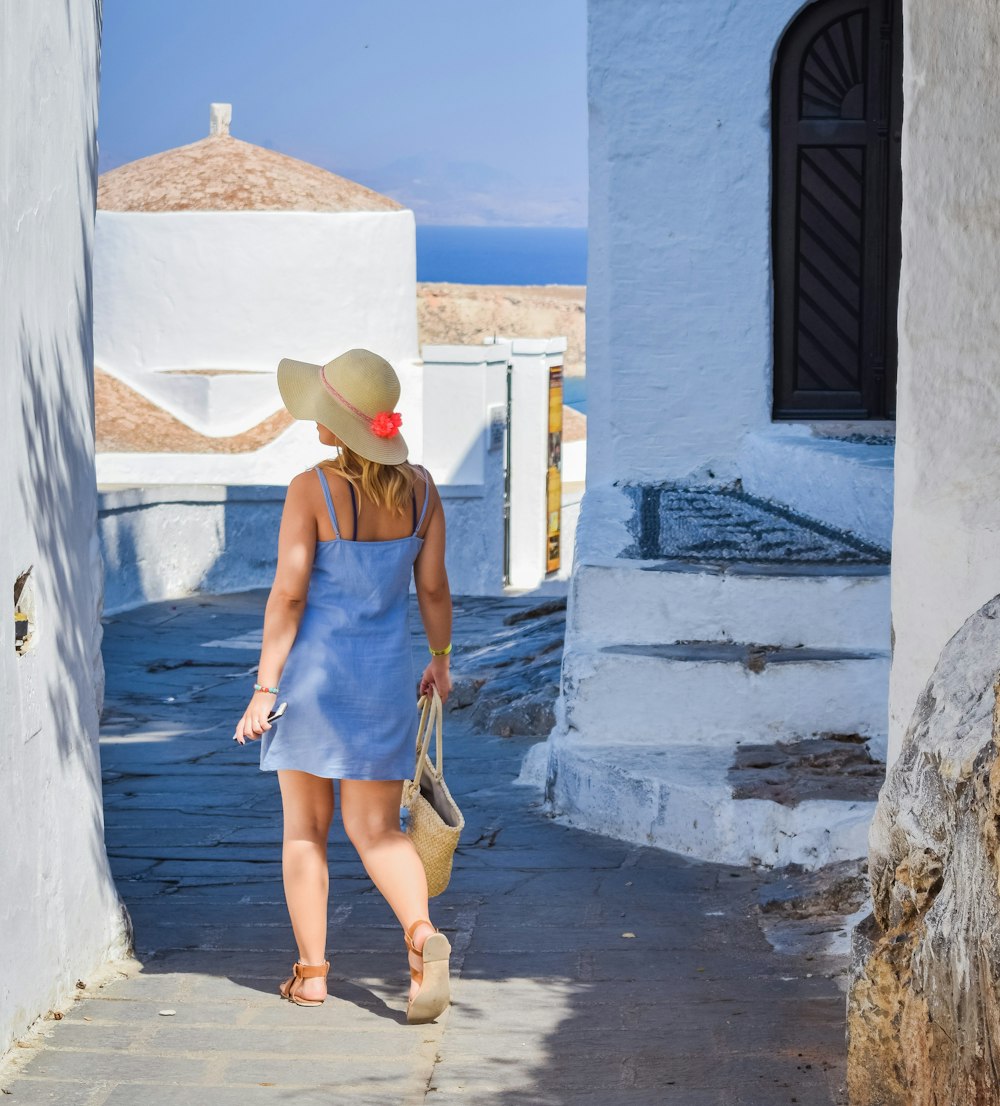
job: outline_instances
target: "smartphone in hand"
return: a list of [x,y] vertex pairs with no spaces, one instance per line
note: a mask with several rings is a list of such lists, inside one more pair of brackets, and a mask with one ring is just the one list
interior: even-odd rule
[[[287,702],[283,702],[268,714],[266,721],[269,723],[273,723],[279,719],[285,712],[287,706]],[[238,742],[238,736],[234,734],[233,740]],[[259,736],[255,736],[252,740],[259,740]]]

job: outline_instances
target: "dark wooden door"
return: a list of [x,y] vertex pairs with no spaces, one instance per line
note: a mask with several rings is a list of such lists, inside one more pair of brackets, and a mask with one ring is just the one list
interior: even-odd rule
[[897,350],[896,315],[900,266],[902,75],[902,24],[899,0],[818,0],[806,8],[789,27],[780,44],[773,79],[773,181],[772,192],[775,347],[774,417],[781,419],[874,419],[894,417]]

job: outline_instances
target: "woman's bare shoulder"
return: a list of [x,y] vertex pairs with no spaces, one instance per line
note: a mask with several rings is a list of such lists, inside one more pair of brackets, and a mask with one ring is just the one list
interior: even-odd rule
[[[418,497],[426,496],[426,503],[425,520],[419,531],[423,536],[442,509],[440,494],[432,476],[425,467],[413,465],[418,490],[416,493]],[[422,499],[418,498],[418,507]]]
[[408,463],[412,472],[419,481],[427,483],[432,490],[436,490],[436,486],[433,477],[430,472],[425,466],[413,463]]
[[291,478],[288,484],[288,491],[291,493],[295,492],[300,493],[305,489],[307,482],[311,479],[314,483],[316,479],[315,475],[311,475],[311,469],[297,474]]
[[336,488],[338,481],[342,479],[336,471],[323,462],[294,476],[289,483],[286,500],[303,504],[315,505],[322,502],[323,496],[321,482],[325,482],[332,490]]
[[325,479],[327,483],[334,485],[339,481],[345,481],[346,479],[333,460],[324,460],[296,475],[289,483],[289,488],[296,486],[306,486],[312,488],[320,488],[320,480]]

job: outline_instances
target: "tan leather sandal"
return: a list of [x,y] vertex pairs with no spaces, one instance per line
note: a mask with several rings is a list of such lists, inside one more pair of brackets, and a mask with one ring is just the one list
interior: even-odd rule
[[[409,1024],[423,1024],[432,1021],[450,1006],[449,960],[451,947],[446,937],[426,919],[418,919],[404,933],[407,950],[422,958],[422,972],[410,967],[410,978],[420,986],[416,994],[408,1003],[407,1020]],[[434,931],[425,941],[420,951],[413,944],[413,934],[420,925],[431,925]]]
[[330,962],[326,961],[320,965],[306,965],[296,962],[293,966],[293,975],[279,986],[279,994],[284,998],[304,1007],[316,1007],[322,1005],[325,999],[312,1000],[299,997],[298,993],[303,980],[322,977],[326,978],[329,972]]

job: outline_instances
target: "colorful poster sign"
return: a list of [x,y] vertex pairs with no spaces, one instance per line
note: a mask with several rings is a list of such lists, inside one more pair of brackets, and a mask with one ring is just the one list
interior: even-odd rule
[[563,366],[551,366],[549,372],[548,458],[547,465],[547,530],[546,571],[551,574],[560,568],[561,545],[561,453],[563,418]]

